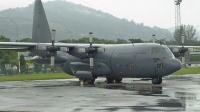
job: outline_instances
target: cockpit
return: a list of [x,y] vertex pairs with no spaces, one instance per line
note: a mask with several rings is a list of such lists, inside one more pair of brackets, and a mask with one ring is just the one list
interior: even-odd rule
[[161,45],[163,46],[159,46],[153,47],[151,49],[150,54],[159,54],[166,55],[172,58],[173,56],[174,58],[174,56],[170,50],[167,46],[165,46]]

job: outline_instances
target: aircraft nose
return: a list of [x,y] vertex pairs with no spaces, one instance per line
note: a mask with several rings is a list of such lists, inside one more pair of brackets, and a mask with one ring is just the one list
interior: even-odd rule
[[164,63],[164,67],[166,75],[170,75],[172,73],[177,71],[181,69],[181,64],[180,60],[173,58],[169,58],[171,59],[166,59]]

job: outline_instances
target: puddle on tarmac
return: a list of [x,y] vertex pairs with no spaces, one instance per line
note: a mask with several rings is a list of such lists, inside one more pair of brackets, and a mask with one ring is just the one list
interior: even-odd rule
[[[185,91],[184,85],[180,85],[178,90],[173,87],[173,85],[168,86],[162,85],[149,85],[144,83],[140,83],[140,81],[135,82],[137,83],[133,82],[132,84],[128,83],[129,84],[124,83],[114,84],[96,83],[95,84],[96,87],[108,89],[126,90],[129,91],[136,91],[129,95],[136,95],[151,96],[160,97],[161,99],[160,98],[157,102],[157,105],[153,105],[150,107],[173,107],[171,111],[187,111],[187,108],[199,107],[200,105],[200,100],[198,100],[197,95],[195,92],[195,88],[191,88],[194,89],[192,93],[192,91],[190,91],[191,87],[188,87],[188,92]],[[135,111],[143,110],[150,111],[158,111],[155,109],[151,110],[150,108],[149,110],[149,106],[133,106],[132,109],[133,107]],[[193,78],[189,77],[183,77],[185,78],[178,77],[179,82],[180,81],[184,81],[187,80],[193,81]],[[174,78],[170,78],[170,80],[177,80],[177,77],[172,77]],[[117,108],[115,107],[109,107],[108,110],[112,110],[112,108]],[[184,89],[181,88],[183,87]],[[161,98],[163,97],[163,99]],[[198,83],[197,84],[198,86]],[[170,98],[172,99],[169,99]]]
[[[197,93],[191,92],[190,89],[192,88],[187,88],[188,92],[182,89],[182,85],[180,85],[178,91],[171,85],[165,86],[167,85],[152,85],[151,82],[145,83],[144,84],[144,80],[140,81],[133,81],[129,83],[123,83],[107,84],[103,81],[99,82],[95,82],[95,84],[91,85],[84,85],[84,87],[95,87],[109,89],[119,90],[134,91],[128,95],[138,95],[149,96],[158,97],[161,99],[156,100],[156,104],[149,106],[137,106],[123,107],[124,106],[117,107],[108,106],[103,109],[111,111],[113,110],[116,111],[119,109],[124,108],[130,108],[135,111],[141,111],[139,110],[148,111],[158,111],[160,110],[155,108],[158,107],[167,107],[165,108],[173,107],[171,111],[182,111],[186,110],[187,112],[187,108],[192,107],[199,106],[200,103],[197,102],[199,102]],[[32,85],[21,85],[10,87],[4,86],[0,86],[0,89],[21,88],[36,87],[34,88],[41,87],[45,89],[48,89],[52,87],[76,86],[80,86],[80,83],[77,81],[66,81],[68,82],[62,81],[51,81],[55,83],[48,82],[42,83],[36,83]],[[200,84],[200,78],[195,78],[188,76],[183,76],[185,77],[179,76],[168,76],[170,77],[165,77],[164,80],[187,81],[198,81],[197,85]],[[61,98],[64,96],[57,96],[55,97]]]
[[0,86],[0,89],[6,89],[6,87],[4,86]]

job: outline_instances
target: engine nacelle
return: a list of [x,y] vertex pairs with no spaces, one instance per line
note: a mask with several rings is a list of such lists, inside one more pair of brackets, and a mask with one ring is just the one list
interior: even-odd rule
[[[48,57],[43,58],[39,56],[33,56],[35,57],[31,58],[31,61],[38,64],[50,64],[51,58],[46,58]],[[55,58],[55,64],[62,64],[66,62],[67,61],[67,57],[63,56],[56,55]]]
[[172,52],[175,57],[180,57],[181,55],[181,53],[177,52]]
[[78,46],[74,47],[71,51],[70,49],[69,54],[78,58],[84,59],[85,58],[89,58],[90,57],[88,53],[87,54],[86,49],[89,47],[85,46]]
[[175,57],[179,57],[183,55],[184,53],[188,51],[188,48],[180,47],[182,48],[175,48],[171,49],[171,50]]
[[82,78],[86,79],[91,77],[92,76],[105,76],[109,75],[111,71],[104,63],[96,62],[94,63],[94,67],[92,68],[90,68],[90,64],[89,63],[75,62],[71,62],[70,65],[70,67],[72,71],[78,78]]
[[189,50],[187,49],[189,48],[187,48],[181,47],[183,48],[179,48],[179,53],[184,53]]
[[93,75],[91,71],[77,71],[76,74],[77,77],[83,79],[92,79],[93,77]]

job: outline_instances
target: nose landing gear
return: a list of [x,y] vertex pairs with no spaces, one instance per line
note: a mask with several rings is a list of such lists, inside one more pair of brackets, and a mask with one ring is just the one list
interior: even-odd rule
[[155,84],[161,84],[162,82],[162,77],[153,77],[152,79],[152,83]]

